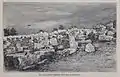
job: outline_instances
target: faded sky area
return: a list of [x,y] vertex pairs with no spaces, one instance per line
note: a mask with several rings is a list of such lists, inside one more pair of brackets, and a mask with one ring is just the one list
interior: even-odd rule
[[[43,29],[50,30],[55,27],[59,26],[61,24],[65,26],[66,28],[69,25],[75,25],[80,28],[80,27],[84,26],[88,28],[92,28],[91,27],[99,22],[103,22],[108,21],[111,19],[116,19],[116,4],[114,3],[42,3],[36,2],[38,3],[28,2],[5,2],[3,7],[4,17],[3,16],[4,22],[4,28],[9,27],[15,27],[19,34],[25,34],[36,33],[38,30]],[[27,26],[27,25],[31,25],[32,26]]]

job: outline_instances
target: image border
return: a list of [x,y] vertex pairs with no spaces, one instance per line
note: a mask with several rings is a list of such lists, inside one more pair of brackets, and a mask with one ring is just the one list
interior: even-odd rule
[[[1,48],[0,55],[0,77],[28,77],[26,76],[31,77],[71,77],[69,76],[74,77],[119,77],[120,69],[119,70],[120,66],[119,66],[120,64],[120,59],[119,61],[120,55],[120,51],[119,53],[120,47],[120,25],[119,27],[120,23],[120,5],[119,0],[3,0],[5,1],[1,0],[0,1],[0,32],[1,30],[0,35],[0,50]],[[116,57],[117,59],[116,72],[18,72],[20,71],[16,72],[18,71],[12,72],[5,72],[3,68],[4,67],[3,64],[3,42],[2,44],[3,38],[3,2],[84,2],[82,3],[87,2],[108,2],[106,3],[111,2],[115,2],[116,4],[117,10],[116,14],[117,13],[116,17],[117,21],[117,39],[116,52],[117,56]]]

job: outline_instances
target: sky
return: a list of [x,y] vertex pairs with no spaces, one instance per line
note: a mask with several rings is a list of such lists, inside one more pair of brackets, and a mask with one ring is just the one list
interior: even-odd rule
[[[91,28],[94,25],[100,22],[108,21],[111,19],[116,19],[116,4],[114,3],[49,3],[31,2],[5,2],[3,8],[4,16],[3,14],[4,28],[9,27],[13,27],[17,30],[18,34],[28,34],[35,33],[39,30],[41,29],[50,30],[55,27],[57,27],[62,24],[63,25],[66,27],[71,26],[69,25],[74,25],[80,28],[84,26],[87,28]],[[31,25],[32,26],[27,26],[27,25]]]

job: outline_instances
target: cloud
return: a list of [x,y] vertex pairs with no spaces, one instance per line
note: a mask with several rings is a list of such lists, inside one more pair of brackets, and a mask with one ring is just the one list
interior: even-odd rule
[[60,20],[56,21],[52,20],[54,21],[51,20],[49,21],[37,22],[30,25],[32,26],[25,26],[25,28],[34,29],[44,29],[48,28],[59,25],[63,24],[61,25],[71,22],[63,19]]
[[45,22],[34,23],[30,25],[32,26],[26,26],[26,28],[37,29],[41,29],[42,27],[42,29],[55,25],[59,23],[55,21],[43,21]]
[[[99,21],[109,15],[109,17],[114,15],[112,14],[116,14],[115,8],[116,8],[114,3],[95,3],[82,3],[84,4],[76,3],[62,3],[58,4],[48,3],[18,3],[14,2],[16,3],[8,3],[4,4],[4,25],[9,26],[12,24],[16,25],[15,26],[19,31],[20,32],[24,32],[21,30],[25,29],[25,32],[32,31],[28,29],[37,29],[46,28],[54,26],[61,24],[68,23],[79,26],[80,24],[89,25],[95,24],[98,20]],[[108,10],[103,10],[104,8],[108,8],[106,9]],[[31,26],[28,27],[29,23]],[[107,9],[109,8],[111,8],[111,9]],[[114,10],[111,10],[112,8]]]
[[45,12],[45,14],[49,14],[56,15],[69,15],[73,14],[69,12],[57,11],[47,11],[49,12]]

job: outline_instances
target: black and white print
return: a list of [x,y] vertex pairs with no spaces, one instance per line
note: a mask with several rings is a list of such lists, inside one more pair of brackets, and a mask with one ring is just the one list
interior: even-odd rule
[[3,36],[3,44],[4,70],[8,72],[10,71],[29,72],[27,71],[36,72],[90,72],[115,72],[116,70],[116,59],[116,32],[116,3],[107,3],[100,2],[102,3],[93,2],[87,3],[73,2],[75,3],[69,2],[63,2],[59,3],[55,2],[4,2],[3,5]]

